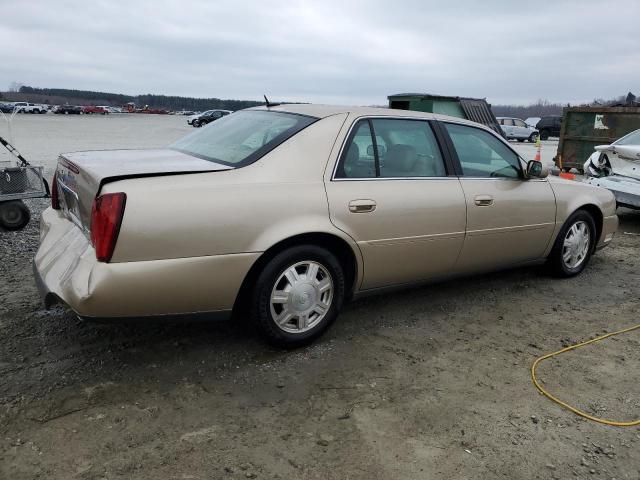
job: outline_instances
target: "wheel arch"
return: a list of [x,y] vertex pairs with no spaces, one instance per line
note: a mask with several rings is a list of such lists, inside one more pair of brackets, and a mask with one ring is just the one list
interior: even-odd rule
[[587,203],[575,209],[574,213],[580,210],[583,210],[589,213],[593,218],[595,223],[596,229],[596,238],[594,242],[594,248],[598,243],[602,234],[604,217],[603,213],[597,205],[589,203]]
[[246,306],[253,285],[257,277],[264,267],[274,256],[290,247],[307,244],[315,245],[325,248],[335,255],[343,268],[345,276],[345,298],[350,298],[355,290],[361,268],[361,264],[355,243],[352,244],[340,236],[332,233],[322,232],[309,232],[291,236],[279,241],[263,252],[253,264],[245,276],[233,306],[234,315],[240,313]]

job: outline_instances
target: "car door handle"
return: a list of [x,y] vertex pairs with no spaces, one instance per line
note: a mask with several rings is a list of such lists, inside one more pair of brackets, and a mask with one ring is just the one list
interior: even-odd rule
[[489,195],[477,195],[475,198],[475,204],[478,206],[489,206],[493,205],[494,201],[493,197]]
[[356,200],[349,201],[349,210],[353,213],[368,213],[373,212],[376,208],[376,201],[369,199],[360,199]]

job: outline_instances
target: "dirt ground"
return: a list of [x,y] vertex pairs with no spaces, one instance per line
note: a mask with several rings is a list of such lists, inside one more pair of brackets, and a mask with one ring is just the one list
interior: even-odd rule
[[[310,479],[558,479],[577,478],[638,479],[640,475],[640,428],[616,428],[585,421],[543,398],[531,384],[529,368],[535,357],[597,334],[639,323],[640,213],[619,209],[621,226],[611,246],[597,254],[583,275],[569,280],[552,279],[540,268],[526,268],[372,297],[348,305],[332,329],[312,347],[285,352],[268,347],[240,325],[231,323],[99,324],[81,322],[62,306],[44,311],[32,279],[30,262],[37,247],[37,220],[20,233],[0,232],[0,479],[228,479],[251,478]],[[565,355],[541,365],[539,374],[550,390],[595,415],[625,420],[640,418],[640,330]],[[54,148],[87,144],[99,149],[112,136],[125,138],[127,146],[153,146],[160,141],[145,134],[156,131],[176,138],[187,130],[176,117],[158,120],[150,127],[140,120],[125,133],[117,133],[127,119],[55,119],[50,116],[26,119],[21,126],[36,133],[30,136],[13,125],[17,146],[35,158],[56,158],[41,136],[64,121],[75,126]],[[47,202],[36,200],[29,205],[36,214]]]

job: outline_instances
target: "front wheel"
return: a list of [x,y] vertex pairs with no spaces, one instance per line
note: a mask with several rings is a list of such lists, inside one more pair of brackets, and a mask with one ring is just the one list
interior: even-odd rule
[[336,319],[344,301],[345,282],[343,269],[334,255],[326,249],[313,245],[303,245],[288,249],[278,254],[267,263],[258,277],[252,296],[252,318],[259,332],[272,344],[280,347],[293,348],[308,344],[320,336]]
[[547,130],[543,130],[540,132],[540,136],[541,140],[547,140],[549,137],[550,136],[548,131]]
[[528,141],[531,143],[533,143],[537,141],[538,135],[534,133],[533,133],[529,136]]
[[13,201],[0,202],[0,226],[9,231],[22,229],[27,225],[30,219],[30,212],[27,206],[20,200],[13,200]]
[[553,274],[560,277],[570,277],[578,274],[583,271],[588,263],[593,252],[596,240],[596,229],[594,220],[591,214],[583,210],[578,210],[571,215],[564,224],[557,237],[553,248],[548,258],[548,264]]

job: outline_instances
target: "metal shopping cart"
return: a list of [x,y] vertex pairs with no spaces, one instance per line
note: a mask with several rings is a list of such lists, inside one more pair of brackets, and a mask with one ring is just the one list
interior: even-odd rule
[[50,196],[49,186],[43,176],[43,167],[32,165],[8,142],[0,136],[0,143],[16,158],[18,162],[0,162],[0,226],[6,230],[18,230],[23,228],[28,224],[30,217],[30,212],[22,199],[35,198],[45,198]]

